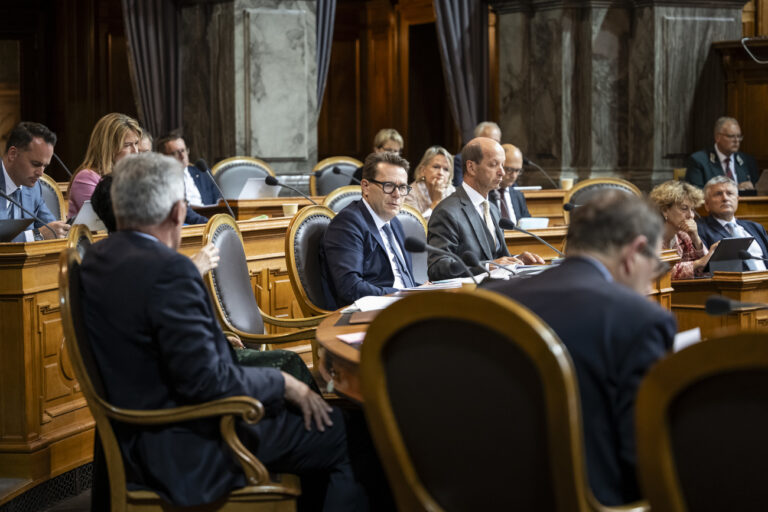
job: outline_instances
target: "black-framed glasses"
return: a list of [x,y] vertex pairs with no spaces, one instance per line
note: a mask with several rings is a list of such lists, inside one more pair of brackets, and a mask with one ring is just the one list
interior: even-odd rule
[[375,183],[381,186],[382,190],[385,194],[393,194],[396,188],[401,196],[408,196],[412,189],[411,185],[402,184],[404,185],[398,185],[392,182],[383,182],[373,179],[366,179],[370,182]]
[[721,133],[719,134],[731,140],[734,140],[739,142],[743,141],[744,137],[740,134],[731,134]]

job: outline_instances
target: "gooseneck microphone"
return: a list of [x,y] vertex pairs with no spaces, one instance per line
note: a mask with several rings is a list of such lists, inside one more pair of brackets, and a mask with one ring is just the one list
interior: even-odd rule
[[720,295],[712,295],[706,300],[705,307],[705,311],[712,316],[718,316],[748,308],[768,309],[768,304],[739,302]]
[[67,167],[55,152],[54,151],[53,156],[55,159],[65,171],[71,179],[72,175],[72,174]]
[[0,191],[0,197],[3,197],[4,199],[20,208],[20,210],[28,215],[36,221],[44,226],[51,231],[54,236],[54,238],[58,238],[58,235],[54,229],[52,228],[45,222],[33,213],[24,208],[20,203],[16,201],[5,193],[4,191]]
[[554,189],[555,189],[559,188],[549,175],[537,164],[529,159],[524,157],[523,160],[523,164],[525,165],[529,165],[534,167],[542,173],[552,185]]
[[233,219],[237,220],[222,190],[219,186],[215,180],[213,175],[210,169],[205,160],[201,158],[196,161],[194,165],[197,169],[204,173],[208,175],[211,181],[218,191],[222,198],[230,214]]
[[317,204],[310,196],[291,186],[283,184],[273,176],[269,175],[265,179],[265,183],[270,186],[282,186],[291,190],[310,201],[312,204],[317,205]]
[[[471,251],[465,251],[461,257],[462,261],[469,267],[481,267],[482,265],[476,254]],[[491,274],[489,269],[486,269],[485,271],[489,279],[491,278]]]
[[332,170],[332,174],[343,175],[349,178],[354,182],[359,185],[361,185],[361,181],[355,177],[342,172],[342,170],[335,166],[334,166]]
[[509,219],[503,218],[499,220],[499,225],[502,229],[507,230],[515,230],[521,232],[534,238],[538,241],[544,244],[557,253],[560,257],[564,257],[564,254],[559,250],[544,240],[540,237],[530,232],[518,227],[515,223]]
[[761,257],[753,255],[748,251],[746,250],[740,250],[738,253],[738,257],[743,260],[747,260],[751,259],[760,260],[768,263],[768,259]]
[[[429,251],[447,256],[455,261],[460,266],[460,271],[455,273],[465,272],[472,280],[477,286],[478,283],[475,277],[461,258],[455,254],[430,245],[418,238],[414,237],[406,237],[405,242],[405,249],[411,252],[420,253],[428,250]],[[454,267],[452,266],[450,271],[454,272]]]
[[577,208],[581,207],[582,205],[569,202],[568,202],[563,205],[563,210],[568,211],[572,211]]

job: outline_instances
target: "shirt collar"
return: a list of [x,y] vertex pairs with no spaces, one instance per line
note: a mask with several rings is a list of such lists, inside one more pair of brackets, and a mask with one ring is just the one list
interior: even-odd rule
[[12,194],[18,189],[21,189],[21,187],[16,185],[10,177],[1,158],[0,161],[0,167],[2,167],[2,171],[4,175],[5,185],[5,193],[10,196]]
[[585,255],[581,255],[577,256],[569,256],[568,259],[579,259],[589,263],[595,267],[608,282],[613,282],[614,280],[612,275],[605,265],[600,261],[593,257]]
[[388,224],[388,222],[381,219],[375,211],[374,211],[365,198],[362,198],[363,203],[368,210],[371,215],[378,230],[381,230],[383,226]]
[[724,227],[730,222],[736,222],[736,218],[735,216],[730,220],[732,221],[727,221],[713,216],[713,217],[720,225]]
[[721,165],[725,159],[730,159],[732,163],[734,154],[731,154],[729,158],[721,152],[717,146],[717,144],[713,145],[716,153],[718,157],[718,161]]
[[477,207],[487,200],[487,198],[483,196],[477,191],[466,183],[467,182],[462,182],[462,185],[470,200],[475,207]]
[[159,239],[154,236],[147,233],[142,232],[133,230],[129,231],[129,232],[141,237],[160,243]]

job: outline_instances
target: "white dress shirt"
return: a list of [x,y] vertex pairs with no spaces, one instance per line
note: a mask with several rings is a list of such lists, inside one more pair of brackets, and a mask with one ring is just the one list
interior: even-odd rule
[[404,283],[396,262],[396,256],[393,250],[396,250],[404,262],[405,260],[401,251],[397,244],[394,248],[390,246],[389,238],[382,228],[389,223],[380,218],[363,197],[362,201],[371,215],[378,230],[386,251],[388,255],[394,278],[393,288],[404,289],[405,285]]

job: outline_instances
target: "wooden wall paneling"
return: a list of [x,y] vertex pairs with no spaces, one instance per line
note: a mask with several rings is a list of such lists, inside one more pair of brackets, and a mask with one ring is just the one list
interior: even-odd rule
[[[764,36],[768,35],[768,0],[750,0],[755,3],[755,27],[754,36]],[[747,33],[742,35],[747,36]]]
[[757,35],[758,26],[756,16],[757,12],[757,8],[756,4],[761,0],[749,0],[744,6],[742,12],[742,35],[745,37],[751,37]]
[[365,59],[364,66],[362,131],[363,145],[367,147],[362,157],[369,153],[375,133],[384,128],[393,128],[402,134],[404,129],[400,111],[397,107],[400,100],[396,90],[395,79],[397,43],[394,11],[389,0],[371,0],[366,3]]
[[108,0],[99,0],[97,13],[96,26],[98,37],[96,48],[98,63],[97,70],[100,81],[100,89],[99,94],[101,115],[111,112],[120,112],[138,118],[138,109],[134,98],[129,68],[127,41],[122,14],[121,3]]

